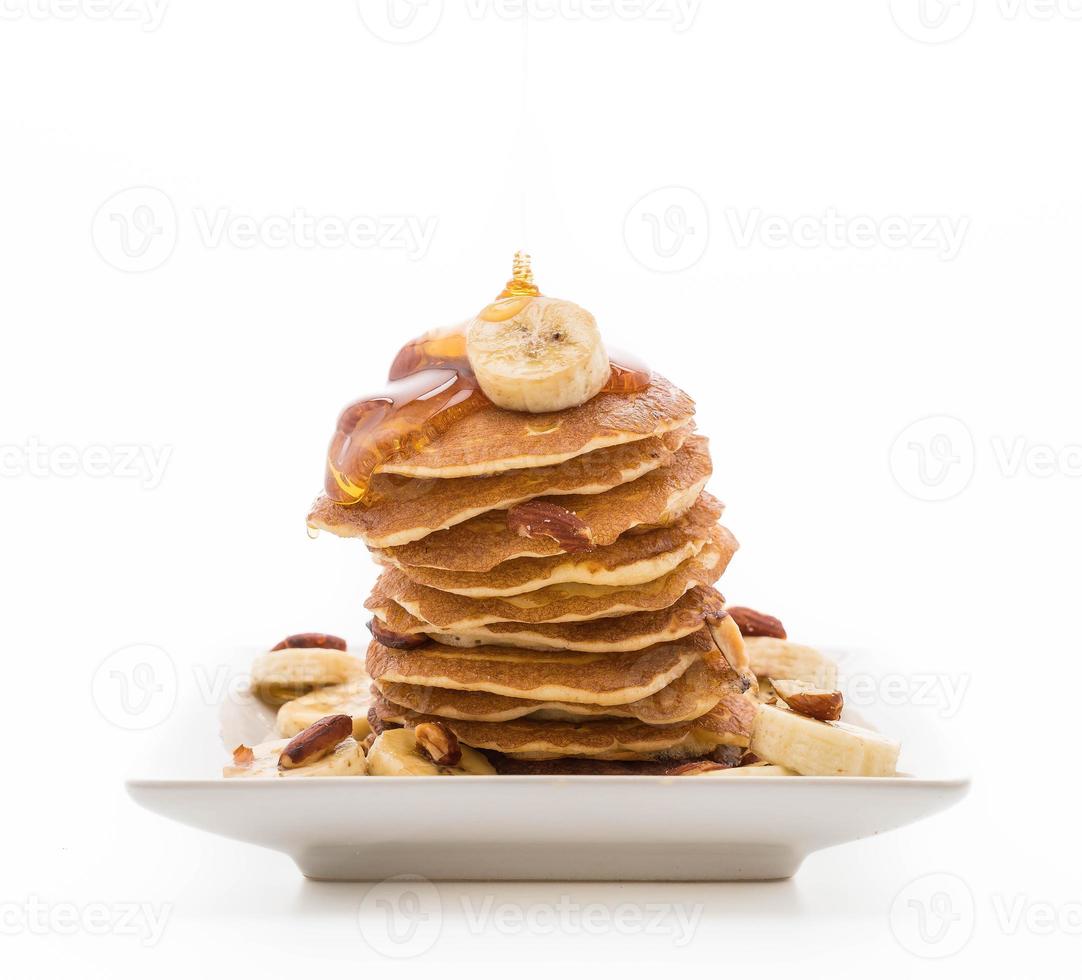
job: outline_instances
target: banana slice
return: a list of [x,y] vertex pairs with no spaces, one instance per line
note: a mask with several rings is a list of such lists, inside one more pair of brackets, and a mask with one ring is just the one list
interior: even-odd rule
[[367,768],[364,753],[360,744],[353,738],[346,738],[329,754],[312,763],[291,769],[283,770],[278,769],[279,758],[289,739],[274,740],[251,747],[251,759],[244,764],[245,755],[239,747],[235,754],[236,764],[223,768],[223,776],[230,778],[281,778],[327,776],[361,776],[366,774]]
[[600,392],[610,378],[610,365],[594,317],[586,310],[569,301],[540,297],[524,297],[511,308],[518,311],[501,319],[490,319],[487,313],[473,320],[467,330],[467,353],[471,367],[485,395],[498,406],[510,410],[537,413],[553,412],[581,405]]
[[350,682],[363,676],[363,663],[343,650],[324,648],[290,648],[264,653],[256,658],[251,668],[251,687],[260,699],[272,706],[280,705],[309,693],[318,688]]
[[744,637],[744,646],[752,669],[761,682],[770,677],[806,682],[822,689],[837,689],[837,668],[835,663],[813,648],[773,637]]
[[371,731],[367,718],[367,713],[371,705],[370,680],[366,677],[359,681],[326,687],[287,702],[280,707],[277,716],[277,732],[282,737],[291,738],[325,716],[335,714],[349,714],[353,720],[353,737],[361,742]]
[[439,766],[418,748],[414,732],[410,729],[386,729],[372,743],[367,756],[368,771],[371,775],[394,776],[477,775],[495,775],[495,770],[484,756],[468,746],[460,745],[461,760],[455,766]]
[[764,704],[760,708],[753,730],[749,750],[761,759],[793,770],[802,775],[833,776],[895,776],[900,744],[877,733],[840,722],[826,722],[806,717],[784,707]]

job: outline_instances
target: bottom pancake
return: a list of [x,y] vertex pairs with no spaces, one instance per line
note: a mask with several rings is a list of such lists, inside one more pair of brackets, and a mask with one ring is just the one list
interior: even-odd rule
[[747,748],[758,708],[750,696],[726,692],[710,712],[692,721],[674,725],[653,726],[629,718],[578,723],[559,721],[538,721],[528,718],[499,723],[466,721],[419,713],[395,704],[376,692],[370,713],[381,727],[390,724],[412,727],[427,722],[442,722],[462,743],[478,749],[498,752],[518,759],[539,760],[573,757],[624,761],[657,759],[682,760],[701,757],[724,745]]
[[499,775],[530,775],[547,776],[558,775],[609,776],[676,775],[688,765],[701,762],[724,768],[735,768],[743,764],[746,754],[744,749],[733,746],[721,746],[712,753],[697,758],[676,761],[668,760],[622,761],[585,758],[567,758],[548,760],[524,760],[489,751],[484,753]]

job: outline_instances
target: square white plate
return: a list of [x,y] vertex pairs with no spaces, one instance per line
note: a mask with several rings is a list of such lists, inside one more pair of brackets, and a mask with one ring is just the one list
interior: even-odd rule
[[[758,880],[790,877],[812,851],[897,828],[949,807],[964,797],[969,785],[925,712],[893,710],[882,720],[874,710],[847,711],[845,719],[874,727],[903,741],[902,768],[913,776],[890,778],[763,777],[543,776],[225,780],[219,775],[233,745],[266,738],[273,714],[250,704],[200,705],[178,714],[157,750],[126,784],[131,796],[145,808],[194,827],[289,854],[307,877],[326,880],[375,880],[410,873],[433,879],[663,880]],[[849,666],[855,658],[830,651]]]

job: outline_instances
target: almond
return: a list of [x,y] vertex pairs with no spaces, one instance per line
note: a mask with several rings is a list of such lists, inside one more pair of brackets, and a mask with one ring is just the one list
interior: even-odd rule
[[508,528],[519,536],[527,538],[549,537],[555,540],[566,553],[571,553],[589,550],[593,547],[593,531],[572,511],[553,503],[540,500],[532,500],[512,507],[507,514]]
[[736,623],[744,637],[771,637],[781,639],[787,639],[787,634],[780,620],[774,617],[746,607],[730,607],[727,611]]
[[425,634],[407,634],[395,632],[379,619],[374,617],[367,624],[368,628],[375,640],[385,647],[396,649],[412,649],[422,646],[429,640]]
[[279,758],[279,769],[294,769],[316,761],[328,754],[341,742],[352,735],[353,723],[351,716],[344,714],[326,716],[320,719],[294,737],[284,748]]
[[348,648],[346,641],[339,637],[321,633],[308,633],[294,634],[287,637],[272,648],[272,652],[287,649],[310,648],[324,648],[344,651]]
[[414,733],[418,748],[438,766],[455,766],[460,762],[462,753],[457,737],[447,726],[439,722],[426,722],[416,726]]
[[722,770],[733,767],[719,763],[703,759],[685,763],[666,770],[664,775],[675,776],[696,775],[708,772]]
[[799,681],[771,678],[771,683],[777,694],[791,710],[808,717],[823,721],[835,721],[840,719],[843,708],[843,696],[840,691],[817,688],[812,685]]

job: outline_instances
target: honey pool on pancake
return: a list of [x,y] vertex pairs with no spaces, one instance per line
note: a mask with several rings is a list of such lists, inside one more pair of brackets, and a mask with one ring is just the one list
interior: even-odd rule
[[[377,466],[399,452],[417,452],[460,420],[491,403],[482,391],[470,367],[466,349],[466,325],[430,332],[406,344],[397,354],[389,371],[387,391],[353,402],[341,413],[328,453],[325,486],[326,495],[338,504],[370,503],[369,485]],[[632,394],[648,387],[652,376],[649,367],[621,353],[610,360],[610,378],[601,393]],[[537,294],[511,295],[502,296],[479,313],[479,318],[497,322],[517,315]]]

